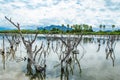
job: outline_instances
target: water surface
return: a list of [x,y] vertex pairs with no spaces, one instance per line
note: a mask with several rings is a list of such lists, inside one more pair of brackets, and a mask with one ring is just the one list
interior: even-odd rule
[[[35,75],[34,74],[39,75],[40,73],[33,72],[33,75],[31,75],[27,74],[28,70],[27,69],[27,60],[24,60],[25,56],[27,59],[27,53],[25,48],[22,42],[18,45],[17,50],[15,54],[15,59],[11,59],[12,54],[11,56],[10,54],[6,60],[5,58],[5,68],[4,70],[3,58],[1,54],[0,57],[0,80],[68,80],[66,79],[71,80],[119,80],[120,73],[119,75],[120,69],[120,51],[119,47],[120,43],[119,36],[116,36],[113,43],[112,47],[113,51],[111,54],[112,57],[110,57],[110,54],[106,60],[107,52],[106,54],[107,47],[109,50],[108,44],[108,40],[112,40],[110,38],[112,37],[108,36],[93,36],[95,35],[89,36],[83,36],[82,40],[79,44],[76,49],[79,50],[79,54],[77,54],[77,58],[78,60],[82,71],[80,73],[80,70],[77,61],[74,61],[74,58],[72,58],[73,61],[71,64],[73,68],[74,65],[74,67],[73,71],[69,71],[71,70],[69,66],[71,65],[64,63],[63,65],[64,69],[64,73],[61,72],[61,62],[59,58],[60,56],[60,54],[64,54],[65,46],[61,47],[62,42],[59,40],[54,38],[50,38],[49,42],[45,35],[39,35],[33,47],[34,49],[35,45],[38,45],[39,48],[43,42],[44,52],[46,49],[47,51],[46,53],[42,52],[42,49],[39,54],[42,53],[42,55],[39,61],[38,62],[40,65],[44,66],[44,62],[45,60],[46,67],[45,76],[40,77],[40,76],[35,77]],[[5,48],[6,52],[8,51],[10,46],[8,41],[5,37]],[[0,45],[1,45],[0,49],[2,49],[3,45],[3,38],[1,34],[0,39]],[[44,54],[46,54],[46,56],[44,59]],[[39,57],[39,55],[37,55],[37,60]],[[48,43],[49,45],[49,49],[48,47]],[[11,37],[11,36],[12,35],[8,36]],[[109,44],[111,44],[110,41]],[[112,59],[113,57],[114,61]],[[45,74],[43,73],[41,73],[41,74]],[[66,38],[65,36],[64,38]],[[72,55],[70,56],[72,57]],[[61,77],[62,75],[62,79]],[[69,67],[66,67],[67,66]],[[43,77],[45,78],[42,78]]]

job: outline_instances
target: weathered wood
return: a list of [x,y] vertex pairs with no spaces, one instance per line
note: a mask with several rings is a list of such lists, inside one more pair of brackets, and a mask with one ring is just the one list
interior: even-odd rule
[[[7,20],[17,28],[21,37],[23,43],[26,48],[28,56],[28,60],[29,58],[32,65],[33,64],[37,70],[41,71],[41,69],[42,67],[36,63],[34,58],[36,57],[32,55],[35,54],[33,53],[32,48],[33,44],[37,38],[38,34],[38,33],[37,31],[33,40],[31,38],[31,42],[30,40],[25,40],[25,39],[22,33],[20,28],[20,24],[19,23],[15,24],[11,19],[10,17],[10,19],[5,16],[6,21]],[[38,49],[39,50],[35,49],[35,51],[34,51],[36,56],[37,54],[41,49],[42,48]]]

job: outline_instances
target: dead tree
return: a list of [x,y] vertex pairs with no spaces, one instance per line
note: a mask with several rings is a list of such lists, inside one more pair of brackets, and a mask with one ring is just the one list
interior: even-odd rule
[[[56,67],[60,65],[61,65],[61,80],[65,80],[63,79],[68,80],[69,80],[69,76],[70,74],[74,74],[74,70],[75,68],[73,67],[77,67],[79,70],[80,75],[82,71],[81,68],[80,61],[79,60],[81,60],[83,56],[83,54],[78,61],[79,49],[78,51],[78,48],[77,50],[79,43],[80,45],[80,43],[82,39],[82,34],[79,36],[80,35],[76,36],[73,37],[69,35],[66,37],[61,36],[61,37],[54,36],[54,38],[58,39],[56,41],[57,45],[54,47],[58,47],[57,50],[52,49],[56,52],[57,52],[58,58],[59,56],[60,64],[55,65],[54,67]],[[61,43],[59,43],[60,40]],[[60,49],[61,48],[63,49]],[[59,50],[61,51],[58,51]]]
[[12,35],[11,38],[9,37],[8,36],[5,32],[5,37],[6,37],[10,45],[10,48],[8,52],[7,50],[7,56],[6,54],[7,59],[10,54],[12,54],[12,55],[11,59],[15,59],[15,53],[17,50],[18,45],[19,46],[20,41],[18,37],[15,37],[18,35]]
[[78,35],[78,38],[73,37],[73,38],[69,36],[65,41],[63,37],[58,37],[59,40],[62,41],[63,45],[64,44],[66,48],[65,55],[66,53],[65,57],[60,61],[63,62],[68,58],[66,57],[70,57],[69,56],[72,52],[78,50],[76,49],[78,45],[82,39],[82,33],[80,37]]
[[34,56],[34,52],[36,56],[37,54],[41,49],[41,46],[38,50],[37,48],[36,50],[37,46],[33,52],[32,49],[32,48],[35,41],[38,35],[38,32],[36,32],[34,39],[29,40],[31,39],[27,40],[26,41],[22,33],[20,28],[20,24],[19,23],[15,24],[11,19],[10,17],[10,19],[5,16],[6,21],[7,20],[17,28],[18,30],[23,43],[27,51],[28,59],[29,60],[31,60],[29,62],[31,66],[33,64],[36,70],[39,71],[43,71],[44,69],[44,67],[42,67],[39,65],[38,64],[37,62],[36,64],[33,54]]

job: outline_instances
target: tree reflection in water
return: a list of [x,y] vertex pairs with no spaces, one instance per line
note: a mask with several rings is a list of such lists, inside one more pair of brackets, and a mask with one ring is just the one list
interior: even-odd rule
[[97,53],[98,52],[99,52],[101,46],[100,39],[97,39],[98,45]]
[[112,61],[112,65],[114,66],[115,59],[115,55],[114,51],[116,43],[115,42],[115,38],[116,40],[115,36],[109,36],[107,42],[105,51],[106,53],[106,59],[108,59],[110,57]]
[[35,66],[31,66],[31,63],[29,59],[27,61],[27,66],[26,70],[27,68],[26,76],[28,76],[30,80],[44,80],[46,76],[46,69],[45,71],[46,67],[43,71],[43,68],[42,71],[39,71],[34,68],[33,67]]
[[5,47],[4,36],[3,37],[3,45],[2,43],[3,49],[0,49],[0,53],[2,57],[3,68],[5,71]]
[[[37,68],[31,63],[30,59],[25,57],[23,60],[25,61],[25,60],[27,61],[26,70],[27,70],[25,74],[26,74],[27,78],[28,76],[30,80],[42,80],[46,79],[46,74],[47,76],[46,69],[48,64],[46,64],[47,56],[49,56],[51,53],[52,52],[58,56],[59,62],[58,64],[53,67],[57,68],[60,67],[60,80],[70,80],[71,76],[76,74],[76,73],[78,74],[81,76],[82,69],[81,66],[80,61],[83,57],[85,53],[85,49],[84,48],[81,44],[80,42],[83,40],[85,40],[84,43],[91,43],[95,42],[95,40],[98,42],[98,47],[97,52],[99,52],[102,45],[103,45],[107,46],[105,47],[106,55],[106,59],[110,59],[109,58],[113,61],[112,62],[113,67],[115,63],[115,55],[114,51],[116,43],[116,38],[115,36],[111,36],[104,38],[106,39],[98,38],[96,39],[93,38],[89,39],[91,38],[86,39],[88,38],[83,39],[82,35],[74,36],[67,35],[67,37],[60,36],[60,37],[55,36],[51,37],[51,35],[47,36],[46,35],[45,41],[41,41],[41,44],[39,50],[37,50],[37,46],[32,46],[36,49],[33,50],[33,60],[41,66],[37,66],[39,67]],[[3,69],[5,69],[5,60],[7,60],[6,57],[4,42],[4,35],[3,37],[3,49],[1,49],[2,60],[3,64]],[[78,45],[82,47],[83,51],[83,54],[82,51],[79,51]],[[79,69],[79,72],[77,73],[76,70],[78,71]],[[6,38],[8,41],[9,36],[8,38]]]
[[[114,68],[115,59],[115,55],[114,51],[116,43],[116,39],[117,39],[119,38],[114,35],[109,35],[111,36],[107,36],[105,41],[105,38],[102,39],[100,38],[97,39],[98,45],[97,53],[98,52],[100,51],[100,48],[102,44],[101,43],[101,39],[103,41],[103,45],[107,46],[105,48],[106,58],[107,60],[110,56],[110,58],[112,61],[112,65]],[[105,43],[106,40],[106,45]],[[105,36],[104,35],[104,37],[105,37]]]

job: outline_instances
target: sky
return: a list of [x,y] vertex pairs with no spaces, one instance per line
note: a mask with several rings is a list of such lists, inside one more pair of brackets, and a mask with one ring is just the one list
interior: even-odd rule
[[55,25],[68,24],[72,25],[73,24],[86,24],[93,25],[93,27],[98,27],[99,24],[111,25],[114,24],[118,26],[119,28],[120,22],[120,0],[0,0],[0,27],[13,27],[4,17],[6,16],[16,23],[20,23],[21,27],[28,28],[26,27],[33,26],[33,25],[37,27],[38,26]]

